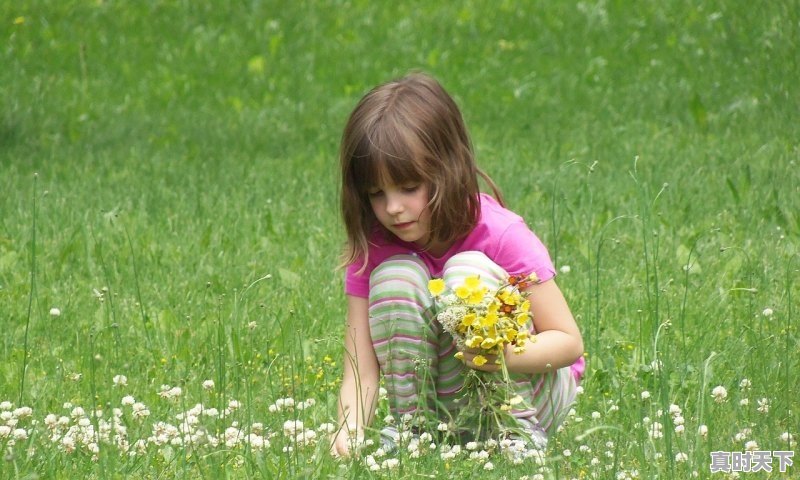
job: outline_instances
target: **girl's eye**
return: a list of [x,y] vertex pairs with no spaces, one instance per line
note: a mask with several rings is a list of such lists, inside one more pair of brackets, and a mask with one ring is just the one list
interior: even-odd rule
[[405,192],[412,193],[418,190],[420,185],[418,184],[414,185],[408,185],[403,187],[403,189]]
[[383,192],[382,190],[375,190],[371,191],[368,191],[367,194],[370,197],[376,197],[380,196]]

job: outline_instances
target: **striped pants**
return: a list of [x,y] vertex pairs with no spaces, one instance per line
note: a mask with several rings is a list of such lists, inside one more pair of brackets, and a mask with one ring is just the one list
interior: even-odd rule
[[[424,262],[412,255],[397,255],[386,260],[374,269],[370,277],[369,304],[369,318],[372,341],[384,379],[392,415],[411,413],[437,413],[440,418],[456,414],[458,407],[457,401],[466,366],[453,356],[457,352],[452,336],[444,331],[437,320],[432,298],[427,287],[431,276]],[[578,381],[568,366],[555,371],[541,374],[511,374],[512,387],[525,401],[526,409],[511,411],[523,428],[547,435],[557,428],[575,398]],[[508,274],[481,252],[462,252],[447,260],[443,272],[443,279],[449,288],[462,283],[466,277],[478,275],[489,288],[496,288],[506,281]]]

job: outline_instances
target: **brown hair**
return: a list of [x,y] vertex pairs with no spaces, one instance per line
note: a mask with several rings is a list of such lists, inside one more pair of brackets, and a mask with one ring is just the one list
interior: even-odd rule
[[343,259],[343,267],[363,259],[362,272],[367,263],[369,237],[377,221],[370,205],[367,189],[388,181],[395,184],[424,183],[428,185],[430,198],[428,205],[431,216],[431,230],[428,241],[452,242],[468,234],[476,226],[480,213],[478,174],[489,185],[498,201],[503,204],[502,195],[492,180],[476,166],[472,146],[461,114],[455,102],[438,82],[426,74],[414,73],[378,86],[363,97],[352,112],[343,133],[340,155],[341,167],[341,208],[347,235],[347,246]]

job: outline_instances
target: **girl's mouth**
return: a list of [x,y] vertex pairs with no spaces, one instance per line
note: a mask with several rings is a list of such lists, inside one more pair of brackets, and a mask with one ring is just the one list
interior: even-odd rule
[[404,223],[398,223],[393,225],[394,228],[400,230],[402,230],[408,228],[413,225],[414,222],[406,222]]

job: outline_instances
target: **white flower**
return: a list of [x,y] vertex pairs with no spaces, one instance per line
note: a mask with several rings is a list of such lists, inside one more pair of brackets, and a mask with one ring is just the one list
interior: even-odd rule
[[768,413],[769,409],[769,402],[768,398],[762,398],[757,401],[758,405],[757,410],[761,413]]
[[739,401],[739,405],[742,406],[748,406],[749,404],[750,403],[748,398],[743,398]]
[[142,418],[146,417],[150,415],[150,411],[142,402],[137,402],[132,405],[132,413],[135,418]]
[[675,432],[677,435],[681,435],[683,434],[685,430],[685,426],[682,424],[675,426]]
[[127,384],[127,377],[124,375],[115,375],[113,378],[113,384],[116,386],[126,386]]
[[439,423],[437,427],[437,430],[441,432],[447,432],[448,430],[448,425],[445,423]]
[[560,272],[564,274],[570,273],[571,269],[572,268],[568,265],[564,265],[560,267]]
[[724,387],[720,385],[715,387],[712,391],[712,395],[714,398],[715,402],[719,403],[723,403],[727,398],[727,391]]
[[744,378],[740,381],[739,386],[742,390],[746,390],[750,388],[752,385],[750,380],[746,378]]
[[44,420],[44,424],[49,428],[54,428],[57,422],[57,416],[51,413],[46,416]]
[[19,419],[28,417],[32,416],[33,412],[34,411],[30,408],[32,407],[23,406],[16,409],[13,412],[14,417],[18,418]]
[[595,420],[602,418],[600,412],[596,411],[593,411],[591,414],[591,418]]
[[641,392],[641,399],[644,400],[651,398],[651,396],[650,392],[645,390]]
[[759,444],[755,441],[750,441],[746,442],[744,447],[746,451],[755,451],[759,449]]
[[490,471],[494,469],[494,464],[493,466],[492,462],[486,462],[484,465],[484,470]]
[[202,414],[205,416],[209,417],[214,418],[219,416],[219,413],[218,409],[211,407],[213,408],[203,409]]
[[707,437],[708,433],[708,427],[705,425],[700,425],[698,428],[698,434],[703,437]]
[[208,390],[213,390],[215,386],[215,382],[214,381],[209,379],[202,382],[202,388],[205,390],[210,391]]
[[283,425],[283,429],[286,436],[292,436],[296,435],[304,429],[304,425],[302,421],[298,420],[287,420]]
[[677,453],[675,457],[675,461],[678,463],[682,463],[688,460],[688,456],[686,453],[680,452],[678,453]]
[[655,422],[649,427],[648,432],[651,438],[656,439],[662,438],[663,436],[663,427],[660,422]]
[[49,314],[52,316],[57,317],[61,315],[61,310],[58,308],[54,307],[50,309]]
[[762,311],[762,315],[765,317],[771,317],[773,314],[774,313],[772,309],[770,308],[766,308]]

